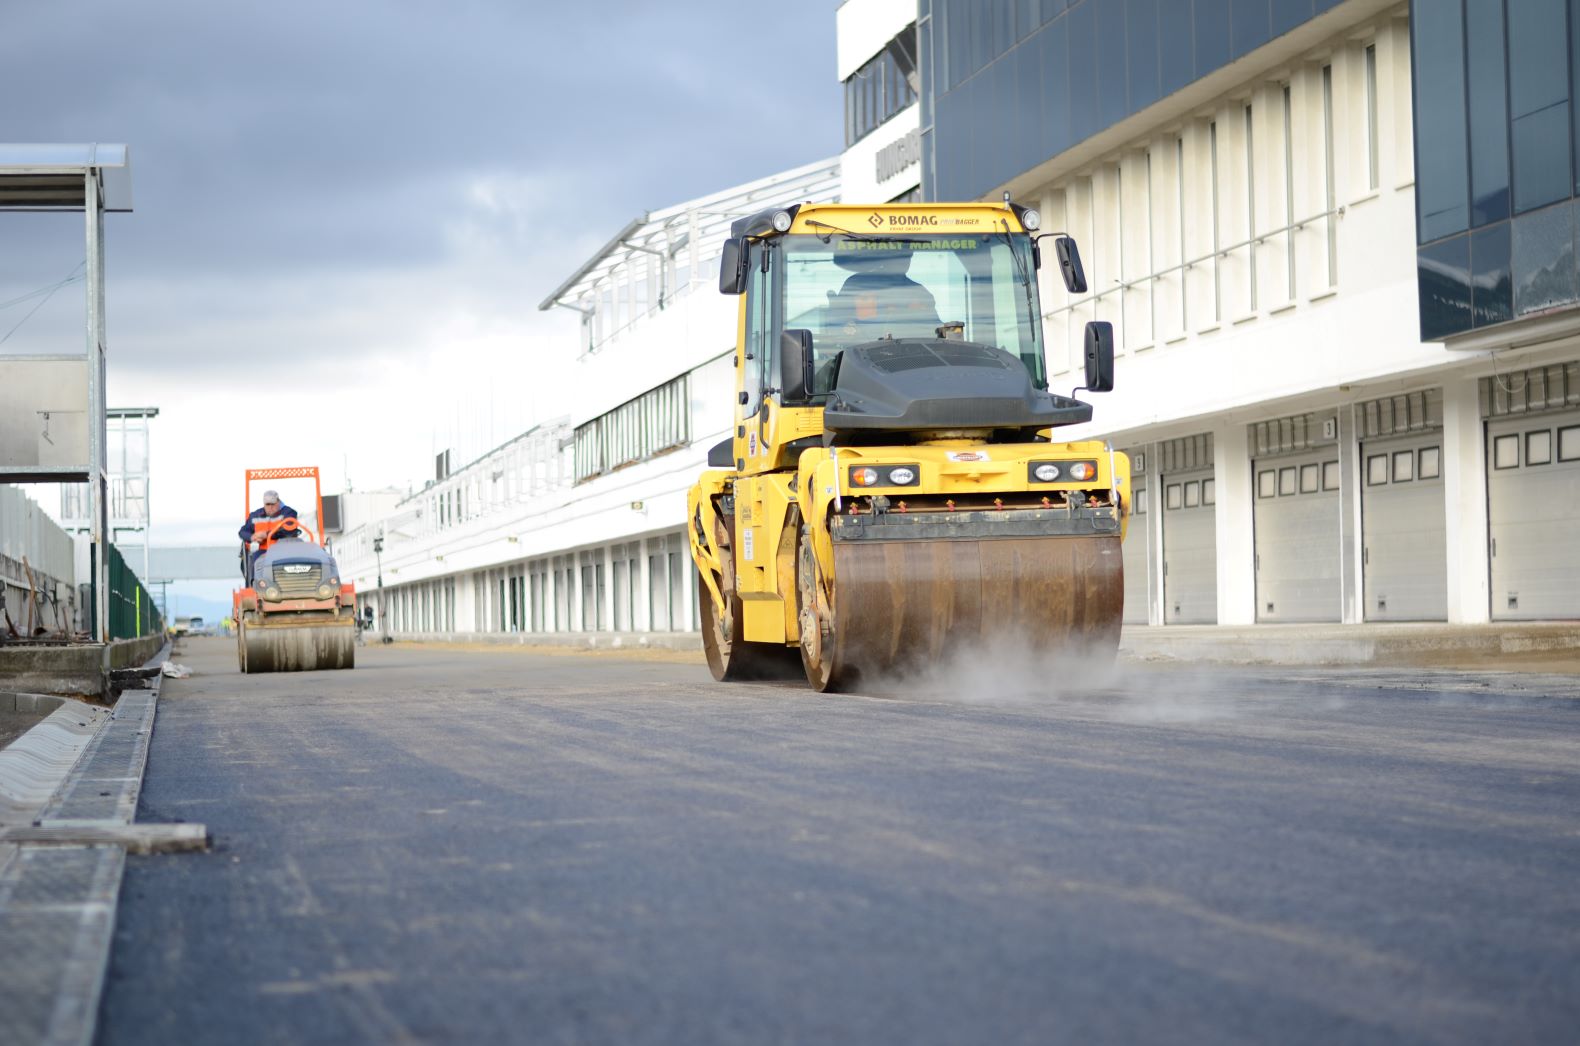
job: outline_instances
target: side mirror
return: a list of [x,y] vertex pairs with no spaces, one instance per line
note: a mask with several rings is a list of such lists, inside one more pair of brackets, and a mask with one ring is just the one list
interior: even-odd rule
[[812,382],[813,341],[812,332],[806,329],[786,329],[780,338],[780,392],[782,404],[804,403],[808,398]]
[[1094,392],[1110,392],[1114,386],[1114,338],[1112,324],[1106,321],[1090,321],[1085,326],[1085,389]]
[[1068,291],[1073,294],[1087,293],[1088,285],[1075,240],[1069,236],[1059,235],[1054,238],[1054,244],[1062,279]]
[[747,280],[747,260],[748,256],[745,237],[730,237],[725,240],[720,264],[719,287],[721,293],[729,295],[738,295],[745,292]]

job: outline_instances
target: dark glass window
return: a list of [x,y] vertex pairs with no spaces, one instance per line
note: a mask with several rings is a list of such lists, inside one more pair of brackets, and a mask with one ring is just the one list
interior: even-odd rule
[[1165,96],[1188,84],[1194,76],[1192,11],[1190,5],[1169,0],[1164,0],[1158,5],[1160,46],[1161,91]]
[[1067,4],[1067,0],[1041,0],[1042,21],[1046,22],[1052,19],[1066,9]]
[[1016,16],[1016,40],[1023,39],[1042,23],[1042,0],[1015,0]]
[[1097,75],[1099,114],[1103,126],[1109,126],[1124,119],[1132,110],[1127,104],[1126,80],[1125,0],[1089,0],[1085,6],[1096,6]]
[[1468,235],[1462,235],[1420,248],[1418,252],[1418,287],[1422,341],[1434,341],[1471,328],[1471,304]]
[[1567,19],[1566,0],[1519,0],[1508,5],[1509,99],[1513,146],[1514,210],[1520,213],[1572,195]]
[[[866,63],[845,81],[846,101],[846,145],[853,144],[917,100],[907,73],[914,70],[915,53],[906,37],[915,33],[915,25],[904,30],[889,47]],[[903,63],[895,58],[896,49],[904,56]]]
[[1272,35],[1276,37],[1296,27],[1314,14],[1312,0],[1272,0]]
[[1466,34],[1468,58],[1471,182],[1471,225],[1478,226],[1509,217],[1508,93],[1506,87],[1503,0],[1466,0]]
[[1044,141],[1037,132],[1043,125],[1043,106],[1047,100],[1042,90],[1042,74],[1037,52],[1031,45],[1015,48],[1009,57],[1013,65],[1013,121],[1006,123],[1006,129],[1015,154],[1017,170],[1028,170],[1052,155],[1046,150]]
[[1515,314],[1521,316],[1575,302],[1580,296],[1577,292],[1572,204],[1566,203],[1520,216],[1513,220],[1512,254]]
[[1230,43],[1229,0],[1194,0],[1194,40],[1195,68],[1200,76],[1229,63],[1230,58]]
[[1042,29],[1034,44],[1042,79],[1044,129],[1043,134],[1044,152],[1050,156],[1062,151],[1072,143],[1070,113],[1072,91],[1070,85],[1070,67],[1067,30],[1068,20],[1062,19]]
[[[1466,229],[1469,225],[1464,43],[1461,0],[1415,0],[1411,25],[1414,61],[1416,122],[1418,235],[1424,243]],[[1423,338],[1427,314],[1426,297],[1423,289]]]
[[1231,0],[1231,44],[1233,56],[1240,57],[1271,39],[1270,24],[1270,10],[1268,0]]
[[1159,63],[1159,0],[1127,0],[1125,7],[1125,20],[1128,45],[1128,70],[1129,108],[1131,112],[1138,111],[1157,101],[1160,96]]
[[1574,125],[1572,139],[1575,151],[1573,169],[1575,176],[1575,193],[1580,196],[1580,0],[1570,0],[1569,23],[1571,38],[1570,54],[1571,58],[1570,110]]
[[1511,266],[1510,223],[1500,222],[1474,231],[1471,236],[1471,248],[1473,326],[1480,327],[1513,319],[1513,304]]
[[1514,207],[1516,213],[1531,210],[1571,195],[1570,148],[1570,123],[1568,102],[1563,102],[1512,120]]
[[1096,22],[1094,5],[1090,2],[1077,4],[1064,19],[1068,27],[1070,112],[1073,142],[1083,140],[1101,128],[1097,103]]
[[1015,20],[1015,8],[1019,0],[979,0],[990,9],[990,45],[987,55],[987,61],[991,61],[1007,52],[1016,41]]

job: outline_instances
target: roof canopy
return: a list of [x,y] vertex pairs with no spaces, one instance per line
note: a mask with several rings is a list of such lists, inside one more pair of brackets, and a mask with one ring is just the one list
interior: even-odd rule
[[64,211],[83,210],[86,205],[86,178],[91,174],[98,178],[103,211],[128,212],[132,210],[130,158],[126,144],[0,144],[0,209],[38,211]]
[[[541,311],[560,304],[574,308],[632,254],[661,255],[672,259],[689,247],[714,248],[728,235],[731,221],[770,206],[812,201],[823,202],[839,198],[840,160],[831,158],[634,218],[538,306]],[[697,242],[691,243],[693,227]]]

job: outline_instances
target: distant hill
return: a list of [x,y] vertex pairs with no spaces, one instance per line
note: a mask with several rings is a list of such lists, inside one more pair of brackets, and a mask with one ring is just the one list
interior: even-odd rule
[[173,623],[176,617],[201,616],[207,625],[214,625],[230,614],[231,606],[229,601],[216,600],[187,595],[179,595],[172,593],[169,597],[168,623]]

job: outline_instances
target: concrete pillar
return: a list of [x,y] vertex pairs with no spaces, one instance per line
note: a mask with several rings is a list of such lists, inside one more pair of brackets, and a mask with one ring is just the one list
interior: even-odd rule
[[562,568],[565,572],[565,602],[567,619],[566,624],[566,632],[580,632],[580,584],[578,554],[574,552],[564,554],[565,563]]
[[606,545],[596,553],[602,559],[604,578],[604,596],[599,628],[609,631],[615,630],[615,594],[614,562],[612,554],[612,546]]
[[546,562],[546,575],[544,581],[544,632],[554,632],[558,630],[558,590],[559,582],[557,565],[553,557],[549,557]]
[[1148,597],[1148,624],[1154,626],[1163,625],[1166,621],[1164,610],[1163,537],[1163,493],[1161,483],[1161,461],[1158,443],[1148,443],[1138,448],[1146,455],[1147,469],[1148,510],[1145,519],[1147,529]]
[[649,559],[650,549],[650,539],[642,538],[638,545],[639,569],[639,592],[633,594],[633,626],[636,631],[647,632],[652,631],[651,598],[652,579]]
[[1214,473],[1216,497],[1217,619],[1219,625],[1248,625],[1256,622],[1255,563],[1252,466],[1249,454],[1249,433],[1244,423],[1214,429]]
[[1363,588],[1363,543],[1362,539],[1360,451],[1354,409],[1348,404],[1337,410],[1337,431],[1340,471],[1340,550],[1341,622],[1358,623],[1364,619]]
[[456,632],[470,633],[476,631],[477,624],[476,599],[478,584],[478,573],[474,573],[457,575],[454,581],[455,589],[454,621],[453,626]]
[[695,628],[698,615],[695,603],[697,588],[695,566],[691,559],[685,535],[681,533],[668,539],[677,543],[680,550],[677,560],[680,577],[673,582],[681,587],[681,620],[672,623],[672,627],[678,631],[690,631]]
[[1488,518],[1485,447],[1477,381],[1473,378],[1461,378],[1444,382],[1443,470],[1445,485],[1448,621],[1457,624],[1477,624],[1490,622],[1489,581]]

